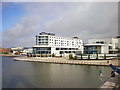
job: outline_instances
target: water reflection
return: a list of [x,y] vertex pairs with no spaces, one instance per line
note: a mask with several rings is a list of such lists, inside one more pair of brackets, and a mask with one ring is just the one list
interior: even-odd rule
[[21,83],[23,87],[24,86],[26,88],[34,88],[36,87],[32,84],[34,83],[32,83],[28,80],[22,76],[13,75],[9,81],[8,81],[6,86],[9,87],[16,87],[17,89],[18,84]]
[[3,60],[3,88],[94,88],[99,87],[102,83],[98,77],[98,73],[100,69],[103,70],[103,74],[106,75],[110,75],[110,73],[108,73],[112,70],[109,67],[97,66],[78,65],[58,64],[53,64],[43,63],[27,62],[23,62],[13,61],[11,57],[4,57]]

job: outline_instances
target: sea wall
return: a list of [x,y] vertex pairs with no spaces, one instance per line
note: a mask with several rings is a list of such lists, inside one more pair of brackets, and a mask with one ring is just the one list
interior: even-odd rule
[[69,60],[64,58],[50,57],[17,57],[13,59],[16,61],[20,61],[33,62],[48,63],[54,63],[58,64],[56,63],[61,64],[72,64],[85,65],[89,65],[104,66],[109,66],[109,64],[113,64],[114,66],[118,66],[118,61],[116,60]]

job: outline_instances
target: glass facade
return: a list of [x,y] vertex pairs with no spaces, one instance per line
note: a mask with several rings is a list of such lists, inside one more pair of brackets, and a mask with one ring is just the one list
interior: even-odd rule
[[60,51],[60,54],[67,53],[73,53],[80,54],[82,52],[80,51]]
[[84,49],[84,53],[87,54],[94,54],[101,53],[101,50],[99,46],[85,46]]
[[40,45],[48,45],[48,36],[38,36],[36,40],[37,40],[37,43],[35,44]]
[[49,47],[34,47],[33,49],[33,53],[36,54],[51,54],[51,48]]
[[56,50],[78,50],[78,48],[56,48]]

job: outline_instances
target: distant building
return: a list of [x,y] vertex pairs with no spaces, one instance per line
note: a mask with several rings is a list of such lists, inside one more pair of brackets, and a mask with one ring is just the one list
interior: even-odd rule
[[56,56],[60,56],[64,54],[65,53],[83,53],[83,41],[77,37],[70,38],[64,37],[55,36],[55,35],[56,34],[43,32],[41,33],[40,34],[36,36],[36,45],[33,46],[33,54],[43,54],[41,55],[46,54],[53,54],[53,52]]
[[32,47],[13,47],[15,48],[11,48],[12,53],[15,54],[17,54],[24,55],[22,54],[27,55],[27,53],[32,53],[33,50]]
[[115,37],[118,39],[118,47],[120,51],[120,36]]
[[0,54],[5,54],[10,53],[10,49],[8,48],[0,48]]
[[11,50],[15,50],[22,49],[25,47],[15,47],[11,48]]
[[84,53],[89,54],[97,54],[95,53],[104,54],[102,53],[114,54],[118,53],[118,39],[116,38],[106,38],[102,39],[90,39],[88,40],[88,44],[85,44],[84,47]]
[[22,50],[22,54],[25,55],[29,54],[27,53],[32,53],[33,52],[33,48],[31,47],[27,48],[25,48]]

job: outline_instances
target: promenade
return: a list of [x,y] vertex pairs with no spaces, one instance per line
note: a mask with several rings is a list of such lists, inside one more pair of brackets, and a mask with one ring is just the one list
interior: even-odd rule
[[120,75],[117,74],[119,73],[115,73],[115,77],[111,77],[100,87],[104,89],[105,88],[109,88],[111,90],[116,89],[114,90],[119,90],[120,88]]
[[49,63],[64,64],[70,64],[85,65],[89,65],[104,66],[108,66],[109,64],[113,64],[114,66],[118,66],[118,61],[116,60],[71,60],[61,57],[18,57],[14,58],[15,61],[19,61],[34,62],[45,63]]
[[17,55],[7,54],[0,54],[0,56],[11,57],[19,57],[21,55]]

